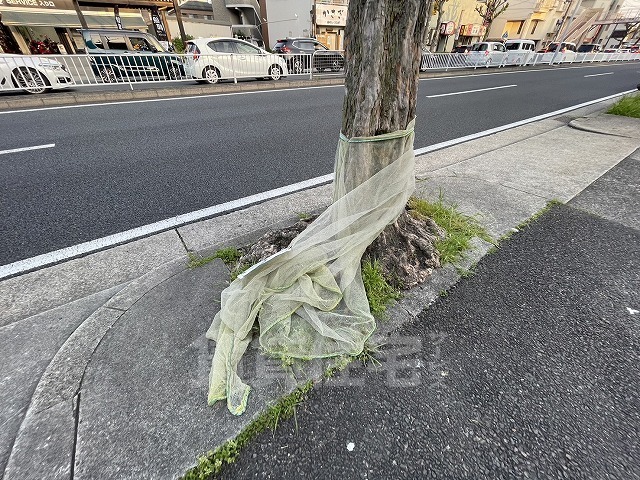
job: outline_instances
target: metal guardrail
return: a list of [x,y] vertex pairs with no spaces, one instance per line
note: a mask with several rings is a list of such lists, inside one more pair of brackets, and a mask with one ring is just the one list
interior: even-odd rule
[[542,53],[510,51],[504,52],[490,52],[449,53],[423,53],[420,71],[437,70],[470,69],[511,66],[533,66],[545,64],[582,63],[609,62],[640,61],[640,53],[617,52],[611,53],[577,53],[572,51],[555,53],[551,52]]
[[[132,90],[136,84],[163,82],[191,82],[216,83],[222,81],[238,81],[244,79],[263,78],[275,80],[288,76],[299,76],[310,79],[319,75],[343,75],[345,62],[341,51],[320,51],[313,54],[262,54],[258,55],[218,54],[131,53],[119,55],[108,53],[76,55],[0,55],[0,92],[25,91],[32,93],[41,93],[49,89],[61,89],[71,87],[87,87],[110,84],[127,84]],[[510,65],[533,66],[543,64],[640,61],[640,53],[577,53],[573,52],[553,53],[514,52],[435,53],[423,53],[420,71],[499,67]]]

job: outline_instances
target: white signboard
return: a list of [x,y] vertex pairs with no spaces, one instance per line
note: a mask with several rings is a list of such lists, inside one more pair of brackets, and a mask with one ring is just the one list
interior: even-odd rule
[[346,24],[347,11],[348,7],[343,5],[320,4],[316,4],[315,9],[316,23],[317,25],[332,26],[337,26],[344,27]]

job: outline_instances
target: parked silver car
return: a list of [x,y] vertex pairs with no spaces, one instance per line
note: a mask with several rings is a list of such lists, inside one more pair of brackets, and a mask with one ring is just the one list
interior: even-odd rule
[[55,60],[37,56],[31,56],[12,54],[0,54],[0,91],[17,89],[34,94],[39,94],[51,89],[61,89],[66,88],[73,84],[73,79],[66,70],[64,65]]

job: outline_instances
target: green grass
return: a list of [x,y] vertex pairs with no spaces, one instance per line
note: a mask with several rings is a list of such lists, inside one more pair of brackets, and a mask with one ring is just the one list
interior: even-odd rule
[[280,400],[247,426],[234,440],[229,440],[214,450],[208,452],[198,459],[198,464],[184,475],[183,480],[206,480],[214,477],[221,472],[225,465],[235,462],[243,448],[258,435],[268,429],[275,430],[279,423],[295,415],[297,406],[304,400],[307,394],[313,387],[313,382],[309,381]]
[[625,96],[608,109],[606,113],[623,116],[638,118],[640,118],[640,94]]
[[401,297],[400,292],[387,283],[382,273],[381,268],[378,262],[368,259],[363,261],[362,266],[362,277],[371,312],[376,317],[380,317],[385,313],[387,305],[393,301]]
[[436,202],[431,202],[413,197],[409,201],[409,207],[420,214],[432,218],[446,233],[445,238],[436,242],[436,247],[439,253],[441,265],[452,263],[461,258],[465,251],[469,249],[471,240],[476,236],[493,244],[493,239],[488,235],[484,227],[480,225],[475,218],[459,212],[457,205],[453,204],[445,204],[442,193]]
[[217,251],[211,256],[203,258],[192,252],[188,252],[189,261],[188,266],[190,268],[195,268],[200,267],[209,263],[216,259],[220,259],[230,268],[235,265],[240,258],[242,254],[237,248],[231,247],[224,248]]

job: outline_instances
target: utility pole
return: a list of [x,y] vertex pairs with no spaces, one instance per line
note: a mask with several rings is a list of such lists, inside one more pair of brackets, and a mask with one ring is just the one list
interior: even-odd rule
[[181,38],[185,49],[186,47],[187,39],[185,33],[181,15],[181,11],[179,6],[178,4],[178,0],[173,0],[173,4],[180,33]]

